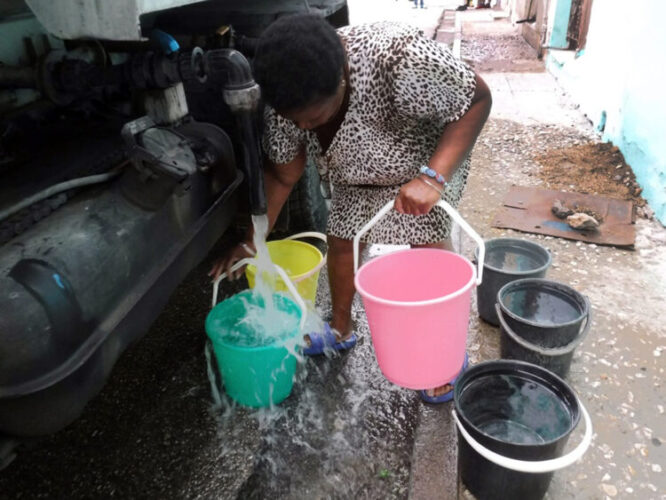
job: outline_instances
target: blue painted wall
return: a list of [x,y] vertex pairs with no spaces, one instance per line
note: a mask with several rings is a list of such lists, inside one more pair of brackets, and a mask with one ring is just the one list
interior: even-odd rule
[[567,34],[568,30],[568,25],[571,9],[572,0],[556,0],[551,7],[552,9],[549,16],[551,20],[552,28],[548,46],[556,48],[568,48]]
[[[623,0],[597,0],[593,4],[587,42],[584,52],[578,54],[568,51],[550,51],[547,60],[547,66],[596,126],[603,129],[603,138],[618,146],[631,166],[647,200],[662,224],[666,224],[666,95],[664,91],[666,79],[666,30],[663,23],[666,18],[666,0],[645,0],[630,2]],[[560,36],[569,17],[553,15],[550,22],[551,40]],[[553,0],[557,3],[551,12],[558,12],[571,4],[571,0]]]

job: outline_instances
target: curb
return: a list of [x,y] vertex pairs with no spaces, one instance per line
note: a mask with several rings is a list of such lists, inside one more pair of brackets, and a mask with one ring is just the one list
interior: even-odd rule
[[438,28],[435,31],[434,39],[449,46],[455,57],[460,58],[461,52],[462,30],[462,20],[458,11],[450,9],[445,9],[440,17]]

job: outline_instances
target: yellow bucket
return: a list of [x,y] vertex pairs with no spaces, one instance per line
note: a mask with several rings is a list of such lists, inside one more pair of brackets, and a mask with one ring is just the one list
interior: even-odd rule
[[[326,237],[323,233],[311,232],[305,232],[291,236],[286,239],[267,242],[268,250],[273,263],[283,268],[296,287],[297,291],[305,301],[314,304],[316,296],[319,274],[326,260],[318,248],[310,244],[295,240],[308,237],[316,238],[326,241]],[[247,265],[245,273],[250,287],[254,288],[255,283],[256,266],[252,265]],[[282,279],[278,278],[276,282],[276,291],[289,291]]]

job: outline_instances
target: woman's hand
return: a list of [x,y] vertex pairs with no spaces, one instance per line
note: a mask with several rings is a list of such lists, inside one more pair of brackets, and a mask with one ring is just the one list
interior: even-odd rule
[[242,259],[254,256],[256,251],[252,242],[249,242],[241,242],[230,248],[225,254],[215,261],[211,270],[209,271],[208,276],[212,276],[214,282],[224,271],[226,274],[228,279],[231,281],[238,279],[244,272],[244,265],[243,267],[232,272],[231,269],[235,263]]
[[411,181],[401,187],[400,191],[395,201],[395,209],[399,212],[404,214],[419,215],[428,214],[433,207],[441,198],[436,189],[430,186],[417,177]]

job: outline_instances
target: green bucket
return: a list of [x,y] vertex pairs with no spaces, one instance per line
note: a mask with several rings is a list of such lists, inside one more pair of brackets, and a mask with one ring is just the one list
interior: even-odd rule
[[261,335],[247,321],[248,306],[264,309],[264,302],[260,295],[250,290],[245,290],[217,304],[209,313],[205,322],[205,330],[212,344],[226,393],[239,404],[251,407],[262,407],[277,404],[289,396],[292,389],[297,360],[295,352],[299,341],[301,310],[297,304],[287,296],[277,293],[272,295],[274,305],[280,313],[280,318],[284,323],[277,332],[268,339]]

